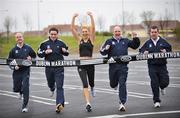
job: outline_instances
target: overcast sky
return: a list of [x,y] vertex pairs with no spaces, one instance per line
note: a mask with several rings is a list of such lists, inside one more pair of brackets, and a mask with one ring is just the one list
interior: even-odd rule
[[[5,30],[3,24],[4,20],[6,16],[9,16],[16,21],[16,30],[15,30],[15,26],[11,29],[14,31],[23,31],[26,30],[26,26],[23,19],[23,16],[28,16],[30,17],[31,25],[31,30],[37,30],[38,28],[38,1],[39,3],[39,24],[41,30],[51,24],[67,24],[71,23],[71,19],[74,13],[79,13],[82,17],[87,11],[91,11],[94,15],[95,21],[97,21],[97,17],[100,16],[104,18],[105,28],[107,30],[109,29],[109,25],[112,25],[118,23],[122,23],[122,18],[119,17],[122,15],[122,0],[0,0],[0,31],[4,31]],[[171,15],[171,19],[173,19],[180,20],[180,0],[123,0],[124,2],[124,11],[128,12],[129,14],[133,14],[134,18],[131,22],[135,23],[139,23],[143,20],[140,18],[140,14],[144,11],[150,10],[154,12],[155,13],[154,20],[158,19],[160,15],[162,16],[168,11]],[[97,22],[96,25],[97,27]]]

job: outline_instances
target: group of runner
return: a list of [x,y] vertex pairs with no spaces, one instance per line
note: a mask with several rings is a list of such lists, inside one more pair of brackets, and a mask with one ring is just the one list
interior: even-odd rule
[[[140,40],[138,37],[136,32],[132,32],[132,40],[127,38],[122,37],[122,34],[120,26],[116,25],[113,30],[113,36],[105,41],[100,50],[101,55],[107,55],[110,61],[114,61],[112,57],[128,55],[128,48],[137,49],[138,47],[140,53],[149,54],[147,53],[162,52],[168,52],[172,51],[171,45],[163,38],[159,34],[159,30],[157,26],[150,26],[149,32],[150,38],[139,48],[140,45]],[[155,108],[160,107],[160,90],[163,95],[165,94],[165,89],[169,84],[169,77],[167,67],[166,65],[167,63],[166,59],[152,59],[148,61],[148,69],[153,96],[153,104]],[[71,31],[79,46],[79,53],[80,59],[92,59],[93,54],[93,50],[95,38],[95,25],[93,16],[91,12],[87,12],[87,15],[90,17],[91,23],[90,27],[86,26],[81,26],[81,32],[79,33],[75,23],[76,18],[79,17],[77,13],[73,15],[71,26]],[[63,41],[58,38],[59,30],[53,27],[49,29],[49,35],[48,39],[41,43],[39,48],[37,52],[38,57],[43,58],[47,61],[51,61],[64,60],[64,56],[68,56],[69,54],[68,47]],[[128,73],[128,62],[124,62],[120,63],[113,63],[109,64],[109,76],[110,86],[115,89],[118,89],[119,93],[119,111],[126,111],[125,104],[127,101],[127,88],[126,84]],[[54,94],[56,89],[56,107],[55,112],[59,113],[63,110],[65,101],[63,85],[64,85],[64,67],[50,67],[45,67],[45,73],[47,81],[48,86],[51,92],[51,98]],[[19,93],[21,99],[23,96],[22,112],[28,112],[29,91],[29,87],[30,67],[15,65],[17,66],[10,66],[13,71],[13,91]],[[88,113],[92,111],[91,99],[89,92],[89,86],[92,97],[95,97],[94,79],[95,71],[95,65],[84,65],[82,66],[78,66],[77,69],[82,82],[84,99],[86,103],[85,108]],[[15,47],[13,47],[9,53],[9,58],[14,59],[26,59],[31,60],[32,58],[36,58],[36,54],[34,50],[28,45],[24,43],[23,33],[16,33],[15,35],[16,43]]]

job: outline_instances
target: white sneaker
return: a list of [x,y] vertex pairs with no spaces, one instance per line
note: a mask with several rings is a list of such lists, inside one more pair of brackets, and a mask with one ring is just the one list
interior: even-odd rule
[[165,89],[161,89],[161,94],[163,95],[167,94],[166,93]]
[[117,86],[112,89],[116,90],[118,89],[118,84]]
[[23,98],[23,94],[19,94],[19,99],[22,100]]
[[54,91],[51,91],[50,97],[53,97],[54,93]]
[[124,105],[121,103],[119,107],[119,111],[125,111],[126,110]]
[[22,109],[22,111],[23,113],[28,112],[28,107],[27,109],[26,107]]
[[91,94],[94,98],[95,96],[95,91],[93,87],[91,87]]
[[155,102],[154,105],[155,108],[160,108],[160,102]]

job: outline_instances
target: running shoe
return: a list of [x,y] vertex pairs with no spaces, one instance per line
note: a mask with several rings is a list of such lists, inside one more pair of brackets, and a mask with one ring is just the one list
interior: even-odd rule
[[87,112],[91,112],[92,110],[91,105],[89,104],[87,104],[86,107]]
[[62,104],[58,104],[57,106],[56,104],[56,113],[60,113],[63,109],[64,108]]
[[119,111],[126,111],[125,106],[121,103],[119,106]]

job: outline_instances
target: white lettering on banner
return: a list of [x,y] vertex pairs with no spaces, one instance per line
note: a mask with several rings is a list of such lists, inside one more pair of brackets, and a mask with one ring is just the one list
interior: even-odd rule
[[51,66],[75,66],[76,65],[76,61],[74,60],[61,60],[57,61],[53,61],[51,62]]
[[154,53],[154,58],[175,58],[180,56],[180,53],[178,52],[167,52],[165,53]]
[[153,54],[138,54],[140,55],[136,55],[136,60],[142,60],[153,59]]
[[127,55],[116,57],[111,57],[109,60],[107,57],[95,58],[84,60],[80,59],[64,60],[51,61],[39,60],[34,59],[34,60],[16,59],[14,59],[0,58],[0,65],[10,65],[14,66],[14,65],[31,66],[43,67],[50,66],[65,66],[63,67],[86,65],[97,65],[101,64],[116,63],[122,62],[137,61],[152,59],[171,58],[180,58],[180,51],[176,51],[178,52],[168,52],[162,53],[164,52],[156,53],[141,54],[133,55]]

